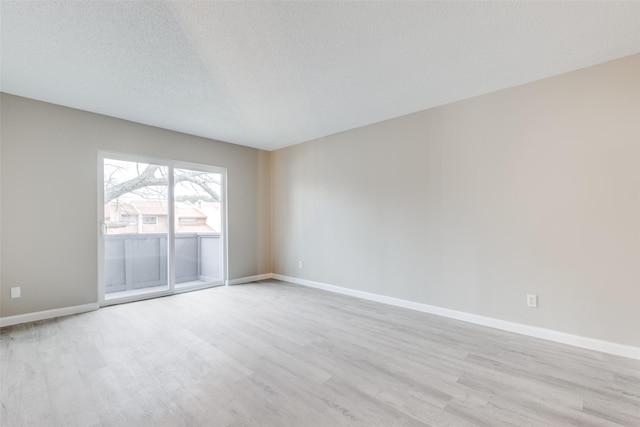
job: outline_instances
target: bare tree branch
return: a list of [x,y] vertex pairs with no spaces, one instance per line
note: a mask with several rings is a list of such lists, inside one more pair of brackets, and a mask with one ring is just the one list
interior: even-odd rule
[[203,178],[201,172],[191,171],[181,171],[181,173],[175,177],[175,184],[178,184],[180,182],[190,182],[198,185],[199,186],[216,201],[220,201],[219,195],[217,191],[210,187],[211,183],[215,184],[219,184],[219,182],[214,180],[208,180]]
[[[105,189],[105,204],[127,193],[133,193],[146,187],[163,186],[167,186],[168,182],[166,177],[156,177],[156,171],[161,167],[156,165],[148,165],[138,176],[127,181],[112,185],[108,185]],[[176,173],[174,184],[185,182],[195,184],[208,194],[214,201],[221,201],[218,192],[211,187],[211,184],[219,184],[219,181],[205,178],[206,173],[195,171],[185,171],[181,170]],[[164,169],[159,170],[164,176]]]
[[162,185],[167,185],[166,179],[155,177],[155,173],[159,166],[155,165],[149,165],[136,177],[127,181],[105,188],[105,204],[119,197],[124,194],[140,189],[144,187]]

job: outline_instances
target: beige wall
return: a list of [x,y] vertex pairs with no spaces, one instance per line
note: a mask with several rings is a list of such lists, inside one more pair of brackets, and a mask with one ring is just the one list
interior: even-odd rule
[[[323,138],[272,152],[272,251],[276,273],[629,345],[640,347],[640,54],[624,59]],[[532,309],[525,306],[526,293],[538,294],[539,309]],[[304,270],[297,269],[297,260],[304,260]]]
[[[1,260],[0,313],[2,317],[97,302],[97,150],[120,152],[226,167],[228,172],[229,278],[232,279],[270,272],[270,153],[245,147],[209,140],[9,95],[2,93],[1,166],[1,244],[3,248]],[[22,299],[9,299],[9,287],[22,286]]]

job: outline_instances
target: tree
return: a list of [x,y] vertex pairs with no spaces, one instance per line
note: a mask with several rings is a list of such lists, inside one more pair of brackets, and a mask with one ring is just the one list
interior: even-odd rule
[[[147,165],[141,173],[138,169],[137,176],[118,183],[116,175],[125,170],[124,162],[109,161],[111,163],[105,163],[105,173],[108,169],[109,176],[105,179],[104,202],[106,204],[128,193],[135,193],[140,195],[144,198],[149,198],[149,194],[159,191],[150,190],[154,187],[166,187],[167,183],[166,168],[158,165]],[[210,173],[197,171],[179,169],[175,169],[174,178],[174,184],[184,183],[188,183],[199,193],[198,187],[216,201],[220,201],[219,193],[212,187],[221,185],[218,180],[212,178]],[[144,190],[143,194],[139,193],[140,190]],[[140,164],[136,164],[137,169]]]

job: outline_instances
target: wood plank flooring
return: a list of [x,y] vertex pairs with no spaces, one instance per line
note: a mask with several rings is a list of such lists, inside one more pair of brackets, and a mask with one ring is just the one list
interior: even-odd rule
[[147,301],[104,308],[95,312],[4,328],[0,334],[1,426],[450,426],[640,426],[640,361],[598,353],[413,311],[275,281],[211,289]]

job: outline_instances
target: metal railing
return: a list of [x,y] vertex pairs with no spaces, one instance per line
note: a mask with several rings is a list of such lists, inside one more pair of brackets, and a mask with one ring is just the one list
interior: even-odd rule
[[[107,293],[159,286],[163,286],[168,283],[167,252],[167,235],[163,233],[122,234],[105,235],[105,288]],[[221,257],[221,238],[220,233],[177,233],[175,237],[175,280],[176,284],[192,281],[201,281],[208,282],[222,280]]]

